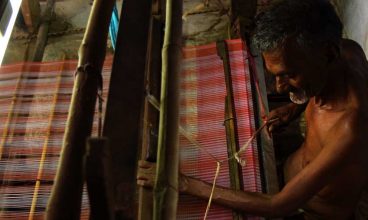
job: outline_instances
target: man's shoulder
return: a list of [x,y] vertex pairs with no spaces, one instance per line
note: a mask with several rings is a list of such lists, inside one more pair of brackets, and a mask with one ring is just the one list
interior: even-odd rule
[[342,49],[350,49],[359,50],[363,51],[362,47],[355,41],[351,39],[345,39],[345,38],[341,40],[342,45]]
[[345,109],[340,119],[336,121],[336,126],[337,128],[335,132],[339,133],[339,132],[347,134],[354,134],[352,135],[356,138],[353,139],[358,138],[363,135],[365,139],[368,135],[368,115],[367,111],[365,111],[360,107],[352,107]]
[[364,58],[366,61],[366,56],[363,49],[362,48],[356,41],[349,39],[342,39],[341,44],[342,55],[349,60],[355,58]]
[[[362,121],[364,117],[368,119],[368,110],[367,113],[362,110],[362,106],[352,105],[349,100],[343,98],[342,102],[332,103],[334,104],[324,106],[320,106],[316,105],[315,108],[318,109],[318,119],[324,121],[332,127],[330,128],[337,128],[341,132],[350,132],[354,131],[358,124]],[[336,130],[332,129],[331,131]],[[368,121],[367,124],[368,126]]]

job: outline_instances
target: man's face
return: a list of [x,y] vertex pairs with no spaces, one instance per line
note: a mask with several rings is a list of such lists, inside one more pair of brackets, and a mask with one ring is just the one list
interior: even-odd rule
[[320,91],[322,87],[326,70],[326,63],[322,55],[319,50],[312,50],[304,51],[290,43],[281,49],[278,49],[263,53],[266,68],[276,79],[276,89],[278,93],[283,94],[291,92],[297,94],[303,93],[308,97],[316,96]]

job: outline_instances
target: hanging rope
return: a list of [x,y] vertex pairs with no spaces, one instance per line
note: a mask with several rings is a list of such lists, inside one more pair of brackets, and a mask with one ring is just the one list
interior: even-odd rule
[[220,170],[221,163],[219,162],[217,162],[216,172],[215,175],[212,185],[211,193],[209,198],[205,213],[204,218],[204,220],[206,219],[210,208],[214,192],[216,184],[216,183]]

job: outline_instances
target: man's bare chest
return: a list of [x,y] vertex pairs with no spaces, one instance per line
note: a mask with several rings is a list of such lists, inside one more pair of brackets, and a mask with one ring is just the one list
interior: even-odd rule
[[308,105],[305,113],[306,121],[306,126],[307,126],[305,138],[304,148],[304,157],[310,160],[317,156],[322,149],[329,138],[342,138],[334,134],[335,127],[342,125],[339,122],[346,112],[346,111],[342,110],[338,110],[326,108],[321,108],[317,106],[312,103]]

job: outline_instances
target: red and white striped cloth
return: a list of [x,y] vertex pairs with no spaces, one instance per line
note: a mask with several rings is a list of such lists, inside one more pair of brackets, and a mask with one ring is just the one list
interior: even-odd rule
[[[51,190],[58,163],[67,118],[77,62],[78,61],[67,61],[43,63],[23,63],[1,66],[0,71],[0,170],[0,219],[28,219],[33,196],[35,192],[35,184],[40,167],[40,163],[43,146],[46,145],[46,158],[42,170],[41,185],[39,190],[33,219],[44,219],[44,213]],[[110,56],[105,62],[103,70],[104,80],[104,96],[106,96],[108,83],[111,71],[112,59]],[[87,195],[84,191],[82,202],[81,219],[88,219],[89,211]],[[94,121],[94,132],[96,135],[97,120]]]
[[[195,47],[184,48],[180,88],[180,122],[183,129],[187,132],[204,148],[212,154],[219,160],[227,159],[226,132],[224,124],[225,116],[225,103],[226,89],[223,62],[217,54],[216,43],[208,45]],[[250,138],[255,130],[254,110],[252,97],[251,80],[248,65],[246,48],[242,40],[226,40],[228,46],[234,94],[239,141],[240,147]],[[180,138],[181,172],[206,181],[212,183],[216,169],[216,161],[203,151],[199,149],[181,135]],[[246,165],[242,170],[245,190],[258,192],[262,192],[257,145],[255,139],[246,151],[240,156],[247,160]],[[189,196],[179,196],[178,219],[202,219],[206,210],[207,201],[200,200]],[[208,219],[232,219],[232,210],[213,204],[209,212]],[[216,184],[226,187],[230,187],[228,162],[224,162]],[[260,218],[248,216],[248,219],[258,219]]]
[[[34,219],[42,219],[52,186],[52,182],[57,168],[70,101],[77,61],[63,61],[46,63],[24,63],[5,66],[0,67],[0,150],[1,154],[0,165],[0,219],[28,219],[43,147],[45,144],[47,149],[41,184],[38,195]],[[180,116],[181,126],[199,143],[219,159],[227,158],[225,127],[223,125],[225,115],[224,110],[226,93],[222,60],[217,56],[216,45],[212,44],[204,46],[183,48],[183,69],[181,77],[181,103]],[[227,41],[229,48],[240,146],[244,144],[255,130],[253,104],[247,58],[243,43],[239,40]],[[197,177],[212,183],[216,168],[216,162],[180,135],[181,157],[181,171],[188,175]],[[247,150],[241,156],[247,160],[247,165],[243,170],[244,190],[261,192],[261,186],[257,147],[255,140]],[[180,196],[178,212],[178,219],[202,219],[204,214],[207,202],[188,196]],[[231,210],[213,204],[209,213],[208,219],[232,219]],[[103,72],[104,78],[104,97],[107,93],[112,61],[111,57],[105,61]],[[223,186],[229,186],[228,164],[224,162],[217,183]],[[82,219],[88,219],[88,199],[86,194],[83,194]],[[96,134],[97,120],[94,124],[94,134]],[[249,217],[250,220],[258,217]]]

